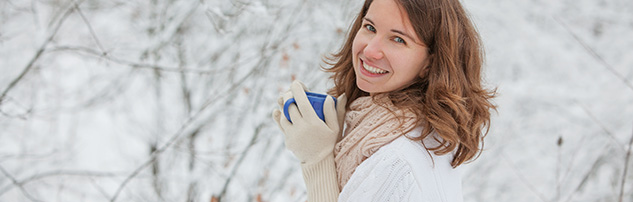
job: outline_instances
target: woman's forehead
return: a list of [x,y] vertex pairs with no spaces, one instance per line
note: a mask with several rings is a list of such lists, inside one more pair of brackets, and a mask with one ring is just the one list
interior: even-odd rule
[[396,33],[401,32],[413,39],[416,43],[420,42],[409,19],[409,17],[405,9],[395,0],[374,0],[370,5],[366,15],[365,15],[364,19],[367,19],[373,23],[380,28],[388,30],[396,30]]

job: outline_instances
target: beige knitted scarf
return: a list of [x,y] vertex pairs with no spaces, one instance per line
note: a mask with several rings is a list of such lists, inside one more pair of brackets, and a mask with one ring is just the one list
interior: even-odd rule
[[415,127],[415,115],[411,112],[397,109],[389,99],[384,95],[379,95],[374,98],[368,96],[358,98],[351,103],[349,111],[346,112],[345,119],[346,126],[344,138],[336,144],[334,153],[339,185],[341,190],[361,163],[383,146],[389,143]]

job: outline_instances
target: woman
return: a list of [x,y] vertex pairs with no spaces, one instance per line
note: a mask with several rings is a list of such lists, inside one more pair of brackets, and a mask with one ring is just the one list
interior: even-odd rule
[[[300,159],[309,201],[462,201],[461,180],[457,167],[476,158],[480,152],[490,120],[490,110],[496,107],[489,102],[495,92],[482,88],[481,69],[483,58],[478,35],[458,0],[366,0],[353,25],[342,50],[331,58],[333,67],[325,70],[333,73],[334,87],[328,93],[339,98],[337,103],[328,97],[323,106],[325,122],[321,121],[313,111],[305,93],[306,89],[300,82],[293,82],[290,92],[279,99],[280,105],[293,96],[297,104],[288,108],[292,123],[286,119],[277,108],[272,116],[286,135],[286,146]],[[343,131],[343,119],[346,125],[344,136]]]

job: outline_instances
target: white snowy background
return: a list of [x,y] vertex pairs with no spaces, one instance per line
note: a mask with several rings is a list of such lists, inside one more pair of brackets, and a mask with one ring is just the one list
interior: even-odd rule
[[[361,2],[333,0],[193,0],[189,1],[159,0],[134,1],[122,0],[0,0],[0,201],[149,201],[209,201],[254,202],[305,201],[306,195],[298,163],[284,146],[282,134],[270,117],[279,93],[285,91],[293,79],[301,79],[314,91],[323,92],[333,85],[321,70],[322,58],[338,49]],[[462,167],[464,199],[468,202],[482,201],[554,202],[577,201],[633,201],[633,168],[629,155],[633,132],[633,0],[478,0],[464,2],[482,36],[486,51],[485,77],[488,87],[498,89],[498,96],[494,101],[499,107],[485,142],[485,150],[477,160]]]

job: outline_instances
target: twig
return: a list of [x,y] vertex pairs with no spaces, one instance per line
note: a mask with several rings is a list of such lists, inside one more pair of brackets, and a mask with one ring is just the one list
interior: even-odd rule
[[[21,103],[17,102],[11,102],[16,105],[16,108],[21,109],[19,108],[23,109],[23,112],[18,112],[14,114],[10,114],[9,112],[5,112],[4,110],[0,109],[0,114],[10,118],[16,118],[20,119],[25,120],[27,119],[27,115],[31,113],[33,109],[22,105]],[[10,96],[5,96],[3,100],[8,102],[14,99]],[[2,100],[0,100],[0,105],[2,102]]]
[[623,201],[624,189],[626,182],[627,172],[631,154],[631,150],[633,146],[633,133],[630,138],[628,148],[625,159],[624,168],[622,176],[621,183],[619,198],[619,202],[621,202]]
[[237,171],[237,170],[240,166],[248,153],[248,152],[252,147],[254,145],[261,130],[265,125],[266,124],[262,123],[261,124],[257,126],[253,135],[249,143],[242,153],[242,154],[235,164],[223,186],[222,190],[219,195],[218,198],[220,202],[223,200],[221,199],[225,196],[227,189],[228,191],[228,186],[232,180]]
[[86,47],[76,46],[60,46],[52,49],[49,51],[78,51],[99,57],[118,64],[130,66],[133,68],[138,68],[151,69],[156,71],[167,72],[197,73],[200,74],[211,74],[218,73],[222,71],[227,71],[223,69],[221,70],[211,70],[199,69],[185,68],[171,67],[151,64],[129,61],[110,56],[111,55],[105,55],[95,50]]
[[13,185],[17,186],[24,195],[25,196],[30,200],[39,202],[40,201],[29,194],[23,186],[23,184],[19,182],[11,175],[0,165],[0,171],[8,178],[12,181]]
[[562,161],[562,150],[563,140],[562,136],[559,136],[557,143],[557,157],[556,176],[556,201],[559,202],[560,202],[561,194],[561,185],[562,181],[561,177]]
[[[150,160],[145,162],[124,179],[124,180],[116,191],[114,195],[110,198],[110,201],[112,202],[116,201],[117,198],[120,193],[130,180],[139,174],[140,172],[141,171],[153,162],[154,158],[150,158]],[[157,154],[159,153],[155,153],[153,154]],[[152,155],[152,157],[154,156],[156,155]]]
[[502,153],[501,156],[503,159],[503,161],[508,163],[513,170],[514,172],[520,179],[532,192],[538,196],[541,201],[546,202],[548,201],[545,196],[544,196],[539,192],[536,189],[533,185],[528,182],[526,178],[512,162]]
[[[29,177],[22,180],[15,180],[18,184],[23,185],[38,180],[45,178],[64,175],[75,176],[101,177],[114,177],[122,174],[123,173],[119,174],[108,172],[104,172],[82,171],[69,171],[60,170],[56,171],[51,171],[43,173],[40,173]],[[0,189],[0,196],[1,196],[13,188],[13,186],[7,186],[7,187]]]
[[[287,177],[282,177],[282,179],[276,183],[278,184],[274,186],[267,192],[269,197],[267,198],[273,198],[273,196],[282,190],[282,189],[287,183],[287,181],[291,178]],[[285,148],[284,144],[279,144],[275,152],[274,151],[272,156],[278,157],[283,155],[280,154],[285,150]],[[284,176],[290,176],[290,175],[298,170],[298,166],[293,166],[288,168],[287,168],[285,172],[281,175]],[[277,163],[277,161],[283,159],[281,158],[274,158],[268,163],[267,167],[272,167],[273,164]]]
[[52,33],[48,37],[45,41],[40,47],[20,74],[14,80],[10,82],[6,89],[0,95],[0,104],[2,104],[5,98],[9,91],[15,87],[19,81],[21,81],[24,76],[31,70],[35,63],[41,56],[46,49],[47,45],[51,42],[61,26],[67,17],[71,14],[74,9],[74,5],[70,5],[66,10],[55,26]]
[[631,90],[633,90],[633,85],[627,78],[623,76],[619,73],[610,65],[606,62],[606,60],[592,48],[588,45],[578,36],[564,23],[556,17],[553,17],[558,23],[562,25],[569,34],[572,35],[575,40],[588,52],[596,59],[615,76],[619,79]]
[[600,152],[601,153],[592,164],[591,168],[590,169],[584,176],[581,181],[576,187],[574,191],[568,195],[567,199],[564,201],[571,201],[573,198],[574,194],[580,191],[583,186],[587,183],[589,179],[599,168],[599,167],[604,160],[608,154],[605,152],[607,151],[610,144],[606,143],[602,149],[597,150],[595,150]]
[[[562,178],[561,183],[566,184],[566,182],[567,182],[572,170],[572,168],[576,168],[574,166],[576,159],[577,161],[577,157],[578,153],[584,148],[581,146],[579,146],[569,159],[571,159],[568,165],[567,164],[567,169],[566,169]],[[583,136],[581,139],[580,143],[577,145],[583,145],[586,140],[587,136]]]
[[90,178],[90,181],[95,188],[101,195],[102,196],[107,200],[108,199],[108,195],[104,189],[100,186],[98,184],[94,179]]
[[99,48],[102,52],[103,55],[107,55],[107,53],[100,42],[96,35],[94,30],[89,22],[81,10],[79,6],[75,0],[73,0],[73,3],[75,8],[77,12],[81,17],[87,26],[90,32],[92,37]]
[[613,142],[617,144],[619,149],[622,149],[622,151],[626,150],[626,146],[621,144],[609,129],[584,105],[577,101],[575,101],[583,110],[592,120],[594,122],[600,126],[603,131],[604,131],[606,135],[608,135]]

